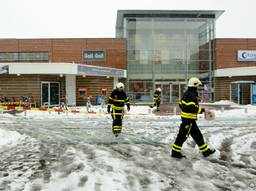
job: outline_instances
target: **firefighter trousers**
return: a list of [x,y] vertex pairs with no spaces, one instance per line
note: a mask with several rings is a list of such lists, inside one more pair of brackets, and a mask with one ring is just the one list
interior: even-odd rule
[[201,152],[206,152],[204,151],[208,150],[208,146],[205,144],[203,136],[200,130],[197,125],[196,120],[188,119],[182,119],[182,123],[180,124],[180,128],[176,139],[172,147],[172,151],[175,152],[181,152],[181,148],[183,144],[189,136],[190,134],[198,146]]
[[112,126],[112,130],[113,134],[120,134],[122,129],[122,122],[124,114],[124,110],[119,110],[113,109],[111,113],[111,114],[113,121]]
[[156,107],[158,111],[160,108],[160,100],[156,99],[156,101],[154,98],[154,102],[152,107],[151,105],[152,109],[154,107]]

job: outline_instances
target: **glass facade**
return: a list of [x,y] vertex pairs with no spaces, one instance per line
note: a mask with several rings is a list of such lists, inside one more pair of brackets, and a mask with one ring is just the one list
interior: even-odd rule
[[212,52],[212,39],[214,38],[215,22],[215,15],[210,15],[203,17],[198,17],[198,14],[178,14],[155,14],[143,13],[139,14],[122,14],[122,25],[118,26],[116,32],[117,37],[123,37],[127,39],[127,74],[128,92],[134,97],[136,101],[142,101],[149,100],[152,96],[155,88],[160,87],[164,90],[163,102],[176,102],[185,90],[184,86],[190,77],[195,76],[201,79],[206,87],[205,93],[211,100],[213,87],[212,74],[213,65]]

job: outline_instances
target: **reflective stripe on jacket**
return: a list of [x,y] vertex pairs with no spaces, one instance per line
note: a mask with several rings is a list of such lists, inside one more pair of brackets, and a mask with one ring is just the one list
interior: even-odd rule
[[180,113],[182,118],[191,119],[197,120],[197,114],[200,114],[204,112],[204,110],[199,104],[197,100],[198,98],[198,94],[196,90],[197,89],[192,88],[188,88],[188,89],[184,94],[182,98],[179,102],[179,106],[181,109],[181,113]]
[[111,94],[108,100],[108,105],[112,105],[112,108],[116,110],[124,110],[125,103],[127,105],[131,104],[129,102],[129,97],[127,97],[125,92],[123,91],[118,91],[116,88]]

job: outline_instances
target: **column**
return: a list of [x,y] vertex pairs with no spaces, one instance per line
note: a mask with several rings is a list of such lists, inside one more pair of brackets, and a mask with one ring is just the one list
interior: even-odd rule
[[66,97],[67,105],[74,105],[72,106],[76,105],[76,75],[66,75],[65,78],[66,82],[65,80],[66,88]]

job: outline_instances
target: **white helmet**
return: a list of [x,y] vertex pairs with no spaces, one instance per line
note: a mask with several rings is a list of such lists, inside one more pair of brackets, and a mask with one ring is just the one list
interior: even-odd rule
[[120,83],[117,83],[116,88],[120,90],[123,90],[124,88],[124,84],[122,82],[118,82]]
[[188,83],[188,87],[198,87],[203,84],[201,82],[197,77],[193,77],[189,79]]
[[163,91],[160,89],[162,88],[160,88],[155,89],[159,92]]

